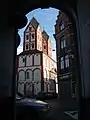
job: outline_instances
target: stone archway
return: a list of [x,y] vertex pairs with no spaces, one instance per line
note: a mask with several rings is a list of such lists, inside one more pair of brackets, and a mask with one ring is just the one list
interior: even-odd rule
[[[82,43],[82,50],[84,59],[83,62],[84,62],[82,67],[81,70],[83,71],[84,77],[82,77],[82,82],[84,78],[86,89],[86,97],[84,94],[83,97],[90,98],[90,96],[89,91],[90,93],[89,87],[90,83],[89,76],[90,62],[89,53],[88,53],[88,56],[85,57],[85,54],[87,55],[87,53],[88,51],[89,52],[89,42],[90,34],[89,35],[88,31],[90,28],[88,25],[90,24],[88,20],[88,17],[90,20],[89,12],[88,12],[90,8],[90,1],[88,0],[73,0],[75,1],[67,0],[68,1],[64,0],[48,0],[47,2],[44,0],[42,5],[40,5],[42,2],[42,0],[36,0],[38,1],[32,0],[34,1],[27,0],[23,1],[23,2],[19,0],[15,0],[11,1],[11,6],[7,0],[5,5],[4,0],[0,5],[5,7],[0,7],[1,9],[1,21],[5,21],[0,23],[1,33],[2,31],[1,38],[1,45],[0,49],[1,53],[1,58],[2,58],[0,62],[1,64],[1,72],[2,70],[2,65],[4,69],[3,76],[7,75],[7,71],[10,71],[10,74],[8,74],[7,80],[9,80],[9,85],[7,83],[8,88],[10,86],[8,85],[13,86],[12,88],[16,87],[14,85],[15,83],[12,85],[12,81],[16,82],[14,77],[12,78],[13,71],[15,72],[13,64],[13,60],[15,59],[14,47],[15,41],[14,36],[18,28],[20,29],[26,25],[26,19],[25,14],[26,14],[30,11],[39,7],[41,7],[43,8],[51,6],[56,8],[59,9],[59,8],[63,11],[62,7],[61,9],[62,3],[63,5],[67,4],[71,6],[75,12],[74,8],[76,8],[73,6],[77,5],[77,8],[78,16],[80,15],[79,19],[80,29],[80,36],[83,42]],[[88,112],[90,111],[85,109],[87,108],[87,109],[89,108],[88,103],[86,108],[86,106],[83,107],[85,108],[83,113],[84,113],[83,115],[87,116],[87,119],[89,119],[90,117]],[[3,85],[3,88],[6,82],[4,84],[4,81],[7,81],[2,76],[2,73],[0,77],[1,81],[1,85]],[[84,48],[85,40],[86,42],[87,47],[85,50]],[[2,89],[1,90],[1,91],[5,91],[7,94],[7,89]],[[8,53],[8,58],[6,54],[2,54],[2,49],[3,51],[3,53]],[[9,109],[6,109],[6,112],[4,109],[4,113],[7,113]],[[84,101],[85,104],[90,102],[90,99],[89,102]],[[8,63],[8,64],[5,62],[7,59]],[[14,89],[10,91],[13,91],[14,94]],[[88,32],[88,37],[87,38],[87,34]],[[4,46],[4,50],[3,48],[2,46]],[[11,103],[13,102],[9,102],[7,103]],[[82,57],[78,57],[81,58],[82,60]],[[85,23],[85,24],[82,23],[86,22]],[[12,93],[12,92],[10,93],[11,95]],[[3,103],[2,101],[1,105]],[[2,111],[1,115],[3,113]],[[6,118],[8,117],[6,116],[5,116]],[[79,87],[80,89],[80,84]],[[1,109],[3,108],[2,106]],[[3,80],[1,79],[3,78]],[[14,30],[16,31],[13,31]],[[85,120],[85,117],[84,118]]]

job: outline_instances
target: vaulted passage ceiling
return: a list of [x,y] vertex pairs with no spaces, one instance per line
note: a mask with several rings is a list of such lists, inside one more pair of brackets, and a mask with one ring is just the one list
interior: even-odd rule
[[[43,0],[11,0],[13,1],[7,0],[8,1],[4,0],[0,3],[0,14],[2,17],[4,17],[2,16],[7,17],[10,19],[8,20],[10,24],[13,24],[11,25],[18,27],[16,28],[21,28],[25,26],[27,22],[26,18],[24,16],[31,11],[38,8],[47,8],[52,7],[60,10],[66,12],[64,13],[69,14],[69,9],[66,8],[73,8],[74,12],[75,11],[77,2],[77,0],[47,0],[49,1]],[[1,18],[3,19],[1,20],[5,19],[7,18]],[[5,16],[3,15],[7,15]]]
[[47,0],[49,1],[43,0],[23,0],[25,1],[19,0],[14,0],[13,5],[16,7],[13,7],[14,12],[15,11],[18,11],[22,13],[26,14],[32,10],[39,8],[44,8],[53,7],[59,9],[61,8],[61,10],[63,5],[68,5],[72,7],[75,7],[76,5],[76,0],[71,1],[73,0]]

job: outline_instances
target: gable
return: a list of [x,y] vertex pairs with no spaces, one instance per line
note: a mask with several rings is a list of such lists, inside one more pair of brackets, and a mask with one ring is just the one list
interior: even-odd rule
[[31,23],[30,23],[26,29],[25,32],[30,32],[30,27],[32,32],[33,31],[35,30],[35,29]]

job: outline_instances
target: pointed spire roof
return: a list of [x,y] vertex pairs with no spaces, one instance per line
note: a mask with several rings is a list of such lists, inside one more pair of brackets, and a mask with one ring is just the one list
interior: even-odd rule
[[24,32],[26,31],[30,24],[32,24],[35,29],[37,29],[38,25],[39,27],[39,23],[35,18],[34,16],[30,21],[26,28]]
[[36,29],[39,25],[39,22],[34,18],[36,17],[33,17],[30,22]]
[[49,36],[46,32],[47,31],[43,30],[42,34],[45,39],[48,40]]

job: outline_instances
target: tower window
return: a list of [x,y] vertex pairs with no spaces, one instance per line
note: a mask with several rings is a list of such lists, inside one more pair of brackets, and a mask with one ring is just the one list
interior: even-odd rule
[[32,48],[34,48],[34,44],[32,44]]
[[26,72],[26,78],[29,79],[30,78],[29,73],[30,72]]
[[25,58],[23,58],[23,62],[25,62]]
[[34,49],[35,48],[35,44],[33,42],[31,45],[31,49]]
[[46,46],[44,44],[44,49],[46,49]]
[[32,38],[33,40],[35,36],[33,35],[35,34],[32,34]]
[[26,44],[26,50],[28,50],[28,44]]
[[29,31],[33,30],[32,29],[32,27],[29,27]]

